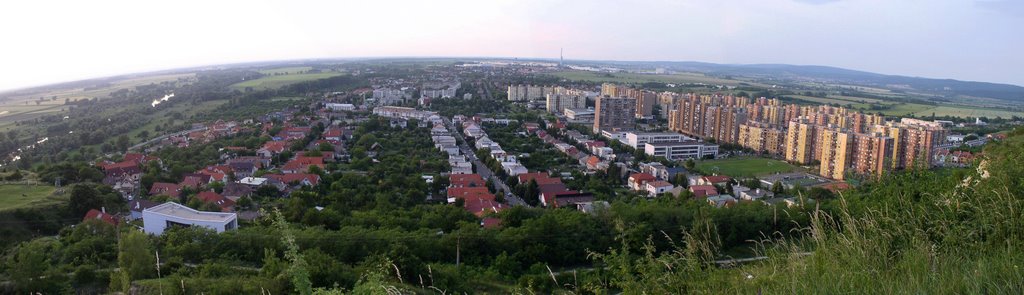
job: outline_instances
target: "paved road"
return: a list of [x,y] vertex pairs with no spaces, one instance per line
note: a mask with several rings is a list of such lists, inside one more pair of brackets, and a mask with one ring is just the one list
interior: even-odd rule
[[446,118],[445,123],[454,137],[458,138],[461,142],[459,146],[462,153],[466,155],[477,169],[476,168],[476,173],[481,175],[482,178],[491,180],[499,190],[505,192],[505,202],[513,206],[525,206],[530,207],[530,205],[517,196],[512,193],[510,188],[504,182],[504,180],[496,176],[494,172],[489,169],[475,154],[462,134],[458,132],[451,120]]
[[132,146],[127,149],[130,151],[139,149],[147,145],[161,141],[169,137],[176,136],[184,135],[195,131],[199,131],[206,130],[208,127],[202,127],[200,128],[196,128],[163,135],[146,141]]

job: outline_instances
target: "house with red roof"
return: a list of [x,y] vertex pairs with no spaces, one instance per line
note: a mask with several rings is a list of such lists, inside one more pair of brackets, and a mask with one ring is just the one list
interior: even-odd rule
[[193,189],[197,189],[209,184],[212,178],[210,175],[202,174],[185,174],[183,178],[182,182],[179,183],[179,187],[182,188],[188,187]]
[[92,209],[88,211],[83,219],[83,222],[90,220],[99,220],[112,225],[118,225],[118,219],[113,215],[106,213],[105,210],[103,211],[95,209]]
[[314,174],[296,173],[292,173],[290,174],[267,174],[262,177],[266,178],[271,179],[282,182],[282,183],[291,185],[295,184],[299,185],[316,186],[321,179],[319,175]]
[[178,184],[172,183],[157,182],[152,184],[149,194],[151,196],[164,195],[176,198],[180,196],[181,188]]
[[635,191],[646,191],[646,184],[649,182],[657,181],[656,177],[648,173],[634,173],[629,176],[627,183],[629,188]]
[[719,194],[716,187],[711,185],[692,185],[687,189],[692,192],[695,198],[704,198],[710,196],[715,196]]
[[321,169],[325,168],[323,157],[310,157],[300,156],[286,163],[282,166],[281,171],[286,174],[301,173],[305,173],[309,171],[309,167],[315,166]]
[[281,153],[285,151],[289,145],[289,141],[267,141],[261,148],[256,151],[258,155],[265,158],[269,158]]
[[325,131],[324,130],[323,136],[325,140],[332,141],[341,142],[343,139],[344,134],[342,130],[340,129],[336,129],[332,128]]
[[713,175],[709,176],[703,176],[699,179],[698,184],[701,185],[709,185],[726,186],[731,181],[730,177],[722,175]]
[[480,199],[474,199],[472,200],[466,200],[464,204],[464,208],[478,217],[482,217],[488,214],[493,213],[498,213],[507,208],[505,205],[492,200]]
[[220,207],[222,212],[230,212],[234,211],[235,202],[215,192],[209,191],[205,191],[197,194],[195,197],[205,203],[211,203]]
[[495,196],[485,187],[453,187],[447,189],[448,203],[454,203],[458,199],[470,200],[479,199],[495,200]]
[[449,176],[449,188],[472,187],[486,187],[486,182],[481,175],[477,174],[453,174]]

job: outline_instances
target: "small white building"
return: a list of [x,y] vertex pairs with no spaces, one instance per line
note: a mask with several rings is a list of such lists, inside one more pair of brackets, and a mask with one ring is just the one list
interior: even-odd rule
[[163,204],[148,208],[143,211],[144,231],[149,234],[160,235],[170,227],[179,226],[183,227],[200,226],[212,229],[219,233],[228,230],[235,230],[238,226],[237,219],[237,215],[233,213],[210,212],[200,211],[172,202],[168,202]]

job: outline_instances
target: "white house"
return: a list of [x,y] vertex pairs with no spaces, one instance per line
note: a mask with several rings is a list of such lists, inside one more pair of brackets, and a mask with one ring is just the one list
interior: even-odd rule
[[163,204],[148,208],[143,211],[144,231],[149,234],[160,235],[169,227],[180,226],[185,227],[200,226],[212,229],[219,233],[228,230],[235,230],[238,226],[237,219],[237,215],[233,213],[210,212],[200,211],[172,202],[168,202]]

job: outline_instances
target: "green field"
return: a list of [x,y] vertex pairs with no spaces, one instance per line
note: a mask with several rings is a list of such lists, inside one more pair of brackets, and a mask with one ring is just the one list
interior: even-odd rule
[[273,76],[268,76],[253,80],[246,81],[234,84],[230,86],[232,89],[243,90],[250,87],[256,90],[276,89],[290,84],[307,81],[323,79],[342,75],[342,73],[332,72],[326,73],[298,74],[293,74]]
[[312,69],[312,67],[305,66],[303,67],[291,67],[275,68],[269,69],[259,70],[260,73],[268,75],[279,74],[283,74],[287,75],[294,74],[298,74]]
[[[861,109],[868,113],[880,112],[884,115],[891,116],[905,116],[909,115],[920,116],[930,116],[934,113],[937,116],[949,116],[969,118],[978,117],[998,117],[1009,118],[1013,116],[1024,116],[1024,113],[1000,109],[963,106],[943,105],[938,106],[912,103],[887,102],[875,99],[844,96],[830,96],[826,98],[800,95],[790,95],[789,97],[805,101],[823,104],[838,104],[842,106],[850,106],[855,109]],[[870,103],[874,103],[889,106],[892,108],[879,111],[870,111]]]
[[55,189],[53,186],[41,185],[7,184],[0,184],[0,211],[44,205],[54,204],[67,201],[65,198],[52,195]]
[[[552,75],[568,80],[596,82],[604,82],[632,84],[651,82],[684,84],[682,83],[700,83],[714,85],[726,85],[735,86],[745,81],[724,79],[720,78],[712,77],[697,73],[688,73],[665,75],[650,74],[630,73],[607,73],[583,71],[565,71],[552,73]],[[756,83],[748,83],[752,85],[759,85]]]
[[980,108],[961,106],[949,106],[943,105],[937,107],[917,112],[913,115],[920,116],[931,116],[933,112],[937,116],[951,116],[972,118],[977,117],[987,117],[991,118],[995,117],[1010,118],[1014,116],[1024,116],[1024,113],[999,109]]
[[799,168],[786,162],[772,159],[749,157],[739,157],[717,160],[706,160],[697,162],[695,169],[706,174],[711,174],[716,173],[733,177],[751,177],[768,174],[799,171]]

